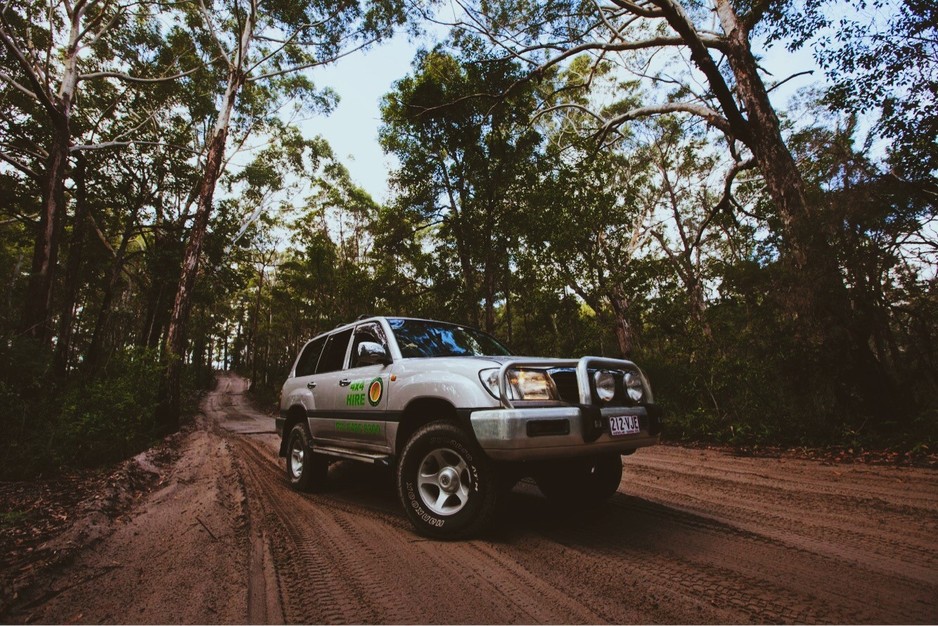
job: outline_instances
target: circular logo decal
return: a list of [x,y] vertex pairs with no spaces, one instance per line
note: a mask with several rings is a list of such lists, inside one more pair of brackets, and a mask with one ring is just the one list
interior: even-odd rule
[[381,378],[376,378],[369,384],[368,395],[368,400],[370,405],[374,407],[379,404],[383,393],[383,384]]

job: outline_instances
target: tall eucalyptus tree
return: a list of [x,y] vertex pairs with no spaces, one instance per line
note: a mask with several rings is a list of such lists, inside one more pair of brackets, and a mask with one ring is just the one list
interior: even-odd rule
[[503,282],[510,269],[511,251],[517,244],[516,230],[525,226],[522,207],[536,183],[537,150],[542,137],[530,124],[530,115],[537,101],[528,90],[500,103],[463,97],[488,87],[506,88],[521,77],[513,61],[497,60],[480,55],[479,42],[470,38],[454,41],[458,54],[438,50],[420,53],[414,62],[414,73],[398,81],[383,102],[381,140],[385,150],[396,155],[402,164],[391,177],[396,196],[394,222],[411,225],[416,232],[400,232],[402,238],[425,232],[434,239],[434,282],[442,297],[458,311],[458,316],[491,331],[495,324],[495,303],[506,295]]
[[[0,88],[18,110],[11,126],[17,127],[29,120],[40,129],[40,141],[16,132],[0,146],[0,159],[36,184],[41,198],[28,288],[22,312],[22,331],[46,344],[52,335],[51,297],[55,280],[66,201],[65,188],[70,154],[99,146],[75,144],[75,115],[82,107],[100,105],[99,115],[112,115],[119,102],[108,104],[94,98],[81,98],[89,82],[104,90],[117,84],[139,88],[176,79],[187,72],[179,67],[183,56],[168,52],[158,22],[159,4],[151,1],[47,0],[36,2],[6,0],[0,4],[0,46],[5,62],[0,74]],[[93,125],[95,114],[90,111],[83,123]],[[132,132],[121,141],[110,145],[125,144],[134,137]],[[143,126],[147,116],[136,121]]]
[[328,108],[328,100],[314,92],[313,85],[301,72],[336,60],[387,36],[405,19],[404,3],[399,0],[366,0],[336,4],[323,0],[299,3],[288,0],[222,0],[209,4],[201,0],[186,4],[184,20],[196,30],[207,55],[217,59],[219,94],[214,124],[208,139],[202,177],[198,185],[193,223],[186,247],[165,344],[167,366],[164,401],[159,410],[159,418],[166,430],[178,429],[180,373],[187,343],[187,326],[201,253],[211,213],[216,184],[223,169],[229,129],[238,104],[247,111],[271,107],[279,95],[288,95]]
[[598,73],[613,62],[627,79],[644,81],[656,90],[656,102],[641,101],[625,107],[602,108],[576,103],[560,103],[560,108],[578,108],[589,114],[591,132],[606,140],[631,121],[648,116],[679,113],[694,116],[724,134],[736,163],[729,171],[730,176],[754,166],[758,168],[777,215],[782,257],[789,267],[785,300],[805,342],[819,350],[830,349],[850,315],[845,290],[830,243],[832,228],[827,215],[807,201],[804,180],[787,145],[769,93],[773,86],[764,80],[752,42],[768,11],[778,9],[772,2],[665,0],[606,0],[595,2],[560,0],[532,3],[516,0],[460,2],[463,11],[457,27],[486,36],[496,51],[525,65],[528,77],[534,79],[578,56],[587,55],[592,61],[581,82],[582,89],[589,89]]

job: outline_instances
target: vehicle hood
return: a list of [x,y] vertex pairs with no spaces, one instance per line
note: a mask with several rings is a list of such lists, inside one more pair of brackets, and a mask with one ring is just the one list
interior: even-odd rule
[[498,367],[507,363],[520,362],[531,363],[535,365],[542,363],[546,366],[554,365],[559,361],[570,361],[568,359],[522,356],[510,355],[512,356],[465,356],[443,357],[416,357],[403,360],[413,365],[420,363],[425,363],[434,367],[461,369],[465,367],[476,366],[480,369]]

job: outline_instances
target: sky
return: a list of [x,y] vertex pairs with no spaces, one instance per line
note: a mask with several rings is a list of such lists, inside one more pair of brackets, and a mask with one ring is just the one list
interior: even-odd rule
[[408,74],[419,44],[408,42],[406,34],[399,34],[390,40],[369,50],[352,54],[331,65],[318,68],[311,77],[318,86],[329,86],[340,95],[339,104],[329,116],[317,116],[306,122],[304,131],[313,135],[320,135],[328,140],[338,158],[349,170],[353,181],[370,193],[377,202],[388,201],[387,182],[388,172],[395,162],[392,157],[384,155],[378,141],[381,98],[391,90],[394,82]]

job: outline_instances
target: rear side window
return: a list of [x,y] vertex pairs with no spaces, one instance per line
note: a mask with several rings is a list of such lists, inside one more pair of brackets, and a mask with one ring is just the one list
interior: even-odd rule
[[330,335],[327,341],[321,357],[320,357],[316,373],[322,373],[340,370],[343,368],[345,355],[352,332],[351,327],[349,329]]
[[312,341],[305,347],[297,363],[295,374],[297,376],[305,376],[313,374],[316,370],[316,366],[326,340],[325,335]]

